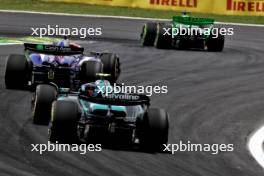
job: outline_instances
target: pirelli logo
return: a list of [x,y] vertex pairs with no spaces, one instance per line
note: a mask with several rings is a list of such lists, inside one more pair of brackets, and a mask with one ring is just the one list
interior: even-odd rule
[[151,0],[149,1],[151,5],[161,5],[168,6],[183,7],[187,7],[196,8],[197,6],[197,0]]
[[264,0],[227,0],[227,7],[226,9],[230,11],[235,11],[256,12],[264,12]]

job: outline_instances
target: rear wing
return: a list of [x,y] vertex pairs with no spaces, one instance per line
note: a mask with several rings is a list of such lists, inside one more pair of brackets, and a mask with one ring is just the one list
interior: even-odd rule
[[25,50],[34,51],[34,52],[50,54],[70,55],[75,54],[83,54],[84,50],[84,48],[80,48],[66,47],[50,45],[44,44],[40,44],[24,43],[24,46]]
[[188,25],[210,25],[214,24],[215,19],[214,21],[214,19],[204,18],[198,18],[186,16],[174,16],[173,19],[173,23],[178,23]]
[[80,93],[79,96],[80,99],[84,99],[91,102],[95,103],[106,104],[123,106],[136,105],[141,105],[145,104],[146,105],[150,105],[150,101],[149,97],[145,95],[135,94],[125,94],[121,93],[117,94],[101,95],[103,94],[94,95],[87,93],[88,94]]

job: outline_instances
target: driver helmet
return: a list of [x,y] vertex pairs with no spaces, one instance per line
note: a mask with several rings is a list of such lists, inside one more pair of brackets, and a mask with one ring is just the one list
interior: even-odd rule
[[69,40],[67,39],[63,39],[65,40],[62,40],[58,42],[55,43],[56,46],[67,47],[71,46],[70,45]]

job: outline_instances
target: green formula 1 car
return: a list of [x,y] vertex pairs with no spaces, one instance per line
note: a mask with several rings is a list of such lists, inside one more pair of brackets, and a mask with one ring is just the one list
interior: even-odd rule
[[172,22],[168,23],[157,23],[153,22],[144,24],[140,38],[141,38],[141,42],[143,46],[154,46],[160,49],[199,49],[218,52],[222,51],[224,47],[225,37],[222,33],[220,29],[215,27],[214,23],[215,23],[213,19],[191,17],[185,13],[180,16],[175,16],[172,18]]

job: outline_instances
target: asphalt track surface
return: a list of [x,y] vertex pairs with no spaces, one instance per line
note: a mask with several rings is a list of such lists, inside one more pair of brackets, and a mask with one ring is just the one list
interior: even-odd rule
[[264,28],[250,27],[235,27],[235,35],[227,38],[224,53],[214,53],[199,51],[158,50],[153,48],[142,48],[137,41],[144,20],[127,20],[102,18],[70,17],[28,14],[0,13],[0,34],[9,36],[26,35],[31,34],[30,27],[36,27],[55,24],[78,27],[82,26],[103,27],[103,35],[97,42],[91,43],[82,42],[88,50],[107,50],[118,53],[122,60],[122,73],[120,81],[130,85],[167,85],[170,93],[151,96],[152,106],[164,108],[170,113],[170,128],[169,143],[177,143],[181,140],[189,140],[193,143],[233,143],[235,147],[235,152],[213,155],[207,152],[178,152],[173,155],[161,153],[147,153],[136,151],[115,150],[105,149],[101,152],[90,152],[85,155],[81,155],[76,152],[47,152],[40,156],[37,152],[30,152],[32,143],[47,143],[47,127],[32,125],[30,106],[31,92],[8,90],[4,88],[4,77],[6,56],[11,53],[21,53],[24,49],[20,46],[0,46],[0,53],[0,138],[0,176],[27,176],[36,175],[40,176],[77,175],[129,175],[142,176],[153,175],[195,176],[263,176],[263,170],[250,155],[246,147],[248,135],[263,123],[264,109],[264,60],[263,56],[264,50]]

